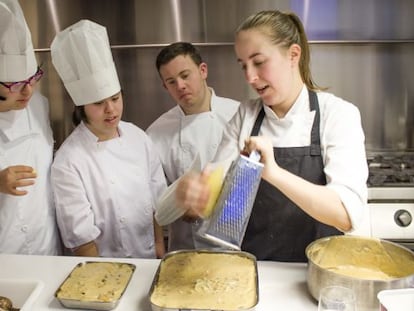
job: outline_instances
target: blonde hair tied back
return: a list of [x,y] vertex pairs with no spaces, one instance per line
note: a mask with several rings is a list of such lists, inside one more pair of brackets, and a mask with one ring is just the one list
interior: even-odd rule
[[310,51],[308,42],[304,27],[299,17],[294,12],[283,12],[276,10],[269,10],[259,12],[250,16],[240,24],[236,31],[236,37],[239,32],[247,30],[256,29],[260,31],[269,38],[272,43],[276,45],[279,44],[283,47],[288,48],[293,44],[298,44],[301,49],[301,57],[299,63],[299,69],[301,77],[308,89],[315,91],[321,90],[325,88],[320,87],[313,81],[310,69]]

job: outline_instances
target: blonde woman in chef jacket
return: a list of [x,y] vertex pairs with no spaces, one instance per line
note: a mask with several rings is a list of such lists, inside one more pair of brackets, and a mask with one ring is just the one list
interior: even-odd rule
[[59,255],[59,235],[57,229],[50,180],[50,167],[53,155],[53,139],[49,121],[49,112],[48,101],[35,90],[36,85],[43,75],[43,71],[38,67],[31,40],[31,35],[26,23],[23,13],[18,1],[0,0],[0,133],[0,253],[32,254],[41,255]]
[[78,125],[58,150],[52,168],[52,179],[57,212],[57,218],[64,245],[76,255],[87,256],[155,258],[164,256],[164,246],[162,230],[153,220],[155,198],[166,189],[165,177],[154,147],[146,133],[133,124],[122,121],[123,101],[120,85],[113,60],[105,27],[87,20],[81,20],[58,34],[54,39],[51,46],[52,61],[66,88],[75,104],[74,121]]
[[[232,99],[217,96],[212,88],[207,85],[208,68],[195,46],[187,42],[177,42],[163,48],[159,53],[156,60],[156,66],[163,85],[177,105],[163,114],[149,126],[146,132],[151,138],[160,154],[162,164],[168,183],[171,184],[187,171],[197,155],[200,157],[199,170],[212,160],[217,151],[225,126],[235,114],[240,103]],[[169,226],[168,250],[191,249],[195,248],[194,233],[197,228],[197,223],[194,223],[194,219],[186,219],[180,218]]]
[[[243,148],[249,152],[255,149],[260,150],[265,168],[241,249],[252,253],[260,260],[306,262],[305,248],[315,239],[349,231],[358,226],[366,208],[367,194],[366,182],[368,173],[360,114],[356,106],[329,93],[320,90],[312,79],[309,66],[310,51],[302,23],[294,13],[275,11],[263,11],[248,17],[237,29],[235,39],[235,50],[238,61],[247,81],[258,94],[260,98],[242,103],[237,114],[230,122],[220,146],[215,161],[237,156]],[[175,194],[177,198],[176,204],[191,214],[199,214],[204,207],[208,194],[205,175],[188,174],[180,181]],[[162,221],[167,207],[160,206],[157,217]]]

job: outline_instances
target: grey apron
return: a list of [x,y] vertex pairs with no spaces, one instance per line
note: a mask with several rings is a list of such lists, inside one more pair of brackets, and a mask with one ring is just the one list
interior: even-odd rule
[[[262,179],[258,191],[246,232],[242,245],[242,249],[255,255],[258,260],[269,260],[291,262],[306,262],[305,248],[313,241],[322,237],[343,234],[335,228],[321,223],[307,214],[276,188]],[[320,116],[318,100],[315,92],[309,90],[310,109],[316,111],[311,133],[311,145],[303,147],[274,148],[275,158],[279,166],[304,179],[315,184],[322,185],[326,184],[320,144]],[[265,115],[263,107],[255,122],[251,136],[257,136]]]

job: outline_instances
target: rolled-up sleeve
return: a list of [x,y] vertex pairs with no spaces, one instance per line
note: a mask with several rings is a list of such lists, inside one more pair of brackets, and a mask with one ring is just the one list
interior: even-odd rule
[[76,172],[76,169],[70,167],[68,162],[58,157],[53,164],[51,171],[52,184],[56,209],[56,216],[61,235],[64,245],[68,248],[74,248],[94,240],[100,235],[100,230],[95,224],[94,215],[92,211],[80,177]]
[[329,106],[325,105],[321,118],[321,142],[324,159],[324,169],[327,180],[327,186],[337,193],[346,209],[352,223],[352,230],[356,229],[362,220],[367,206],[367,188],[368,168],[365,149],[365,137],[362,126],[360,114],[357,107],[332,95],[327,95],[327,98],[322,98],[321,102],[324,103],[324,100],[329,100]]

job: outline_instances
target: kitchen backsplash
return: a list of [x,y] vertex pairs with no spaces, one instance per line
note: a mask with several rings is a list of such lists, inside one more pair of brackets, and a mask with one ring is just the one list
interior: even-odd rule
[[161,47],[175,41],[190,41],[199,46],[209,67],[209,84],[215,89],[217,94],[241,100],[256,96],[247,86],[233,52],[233,33],[238,24],[249,15],[260,10],[269,9],[292,10],[302,18],[311,44],[313,75],[318,84],[329,87],[329,91],[353,103],[359,107],[366,136],[367,151],[414,151],[414,17],[414,0],[315,0],[311,1],[293,0],[266,1],[262,0],[183,0],[123,1],[101,0],[20,0],[32,34],[38,58],[47,73],[41,83],[41,91],[50,100],[52,124],[57,148],[71,130],[71,113],[73,105],[51,63],[49,46],[56,32],[83,18],[90,19],[107,27],[124,95],[125,110],[124,120],[131,121],[144,129],[162,113],[174,105],[162,86],[155,67],[155,58]]

